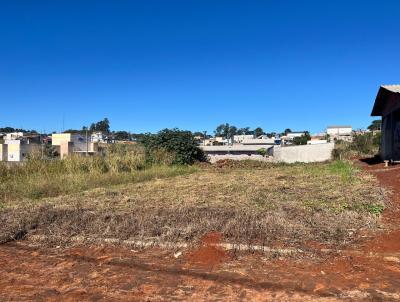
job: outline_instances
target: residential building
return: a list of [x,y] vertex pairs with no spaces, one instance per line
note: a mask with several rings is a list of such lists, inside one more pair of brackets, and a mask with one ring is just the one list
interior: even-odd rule
[[236,143],[241,143],[245,140],[254,139],[254,135],[234,135],[233,138],[233,142]]
[[274,138],[269,138],[269,137],[265,135],[262,135],[256,138],[247,138],[243,140],[242,139],[242,144],[245,145],[272,145],[276,144],[276,139]]
[[300,137],[305,135],[306,134],[303,130],[303,132],[290,132],[285,135],[286,138],[290,140],[292,140],[296,137]]
[[328,126],[326,130],[326,134],[332,139],[335,140],[352,141],[353,136],[352,135],[353,129],[352,131],[352,126],[344,125],[334,125],[332,126]]
[[22,138],[24,136],[23,132],[13,132],[11,133],[6,133],[5,137],[3,138],[6,140],[16,140]]
[[68,142],[77,143],[86,142],[86,138],[79,134],[65,133],[53,133],[52,136],[52,145],[55,146],[59,146],[63,143]]
[[203,145],[207,146],[220,145],[225,145],[229,144],[230,141],[229,140],[222,137],[211,137],[213,138],[206,139],[203,141]]
[[60,158],[62,159],[74,153],[77,154],[81,154],[90,155],[94,154],[98,152],[98,147],[97,143],[91,142],[79,134],[63,133],[56,133],[52,135],[52,145],[58,147],[59,149]]
[[307,134],[305,133],[307,132],[303,131],[301,132],[290,132],[285,135],[284,134],[281,138],[283,144],[292,144],[294,139],[297,137],[301,137]]
[[371,116],[382,116],[381,141],[381,147],[380,151],[382,159],[387,160],[400,161],[400,85],[382,85],[379,89],[372,111]]
[[2,147],[2,159],[11,162],[19,162],[25,160],[31,154],[35,152],[39,152],[40,148],[40,144],[27,143],[27,141],[23,139],[14,139],[10,140],[5,140],[5,142]]
[[95,132],[93,133],[92,133],[90,138],[92,143],[106,143],[108,142],[108,138],[104,133],[100,132]]

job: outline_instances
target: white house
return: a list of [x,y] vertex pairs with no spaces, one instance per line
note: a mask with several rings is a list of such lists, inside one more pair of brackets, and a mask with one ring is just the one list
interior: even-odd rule
[[331,136],[349,135],[353,134],[352,133],[352,127],[350,126],[328,126],[325,132]]
[[3,139],[8,140],[15,140],[19,139],[23,137],[23,132],[13,132],[11,133],[6,133],[5,138]]
[[287,133],[285,137],[289,140],[292,140],[296,137],[300,137],[305,135],[305,132],[290,132],[288,133]]
[[245,140],[254,139],[254,135],[234,135],[233,138],[234,143],[241,143]]
[[352,139],[352,131],[353,131],[351,126],[343,125],[345,126],[340,126],[334,125],[336,126],[328,126],[326,130],[326,132],[329,136],[335,140],[340,140],[351,141]]
[[263,135],[256,138],[252,138],[244,139],[242,142],[243,145],[274,145],[275,143],[275,138],[270,138],[265,135]]
[[106,135],[105,135],[101,132],[95,132],[91,134],[91,142],[96,143],[107,143],[107,139],[108,139]]
[[25,160],[29,154],[31,154],[34,152],[39,152],[40,148],[40,144],[27,144],[26,140],[18,139],[14,139],[12,140],[5,140],[5,142],[2,147],[2,159],[11,162],[19,162]]

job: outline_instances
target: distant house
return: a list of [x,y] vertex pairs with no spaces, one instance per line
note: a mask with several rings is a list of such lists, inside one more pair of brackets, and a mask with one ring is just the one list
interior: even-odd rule
[[400,85],[386,85],[380,87],[372,111],[371,116],[382,116],[382,126],[381,130],[382,132],[381,149],[380,151],[382,159],[398,161],[400,160]]
[[24,136],[23,133],[24,132],[13,132],[9,133],[6,133],[5,137],[3,138],[6,140],[16,140],[22,138]]
[[6,133],[2,136],[4,143],[0,144],[0,161],[17,162],[23,161],[27,159],[31,155],[34,153],[39,152],[40,148],[40,136],[37,134],[26,135],[22,132],[13,132],[11,133]]
[[353,131],[352,126],[346,125],[335,125],[333,126],[328,126],[326,130],[326,134],[332,139],[335,140],[352,141],[353,135],[352,137],[352,133]]
[[276,142],[275,138],[269,138],[269,137],[265,135],[262,135],[256,138],[250,138],[242,140],[242,144],[245,145],[275,145],[276,143]]
[[95,132],[91,134],[91,142],[96,143],[107,143],[108,141],[108,137],[104,134],[101,132]]
[[307,134],[303,130],[302,132],[298,131],[295,132],[288,132],[285,136],[284,134],[281,138],[284,144],[292,144],[294,139],[297,137],[301,137]]
[[29,155],[40,150],[40,144],[33,143],[29,143],[25,138],[21,138],[15,139],[6,139],[2,145],[1,150],[1,160],[5,161],[14,162],[18,162],[23,161],[27,159]]
[[225,145],[229,143],[229,140],[225,138],[221,137],[211,137],[213,138],[206,139],[203,141],[203,145],[207,146],[220,145]]
[[97,143],[90,142],[85,138],[79,134],[65,133],[53,133],[52,136],[52,145],[57,147],[61,158],[62,159],[74,153],[77,154],[83,154],[87,155],[90,154],[94,154],[98,152],[98,148]]
[[234,143],[241,143],[245,140],[254,139],[254,135],[234,135],[233,138]]

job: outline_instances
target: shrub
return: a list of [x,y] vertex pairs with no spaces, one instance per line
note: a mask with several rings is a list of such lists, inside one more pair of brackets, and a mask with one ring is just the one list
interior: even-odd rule
[[332,153],[332,157],[335,159],[348,159],[352,157],[365,156],[372,156],[377,154],[379,150],[381,137],[381,133],[372,134],[374,133],[366,133],[364,134],[354,135],[352,142],[336,141],[335,148]]
[[196,161],[205,161],[205,156],[202,150],[198,146],[191,132],[189,131],[183,131],[175,128],[173,129],[165,129],[154,135],[152,134],[148,134],[143,137],[141,141],[145,147],[146,151],[147,160],[152,163],[157,163],[163,158],[160,158],[160,154],[166,157],[167,161],[171,161],[172,164],[192,164]]
[[258,149],[257,152],[256,150],[257,154],[264,156],[263,157],[267,156],[268,152],[267,149],[263,148]]

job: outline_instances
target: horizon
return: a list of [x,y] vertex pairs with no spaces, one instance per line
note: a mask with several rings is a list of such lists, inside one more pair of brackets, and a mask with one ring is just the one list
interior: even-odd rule
[[134,133],[155,132],[167,128],[212,133],[219,124],[228,123],[237,127],[261,128],[266,132],[281,132],[287,128],[297,131],[323,132],[329,125],[350,125],[355,129],[365,129],[374,118],[369,116],[380,85],[397,84],[397,51],[400,41],[394,39],[398,25],[396,13],[400,3],[393,1],[382,3],[349,2],[341,0],[334,3],[322,3],[318,1],[275,3],[270,2],[236,3],[229,1],[203,1],[197,4],[178,1],[121,2],[117,4],[104,1],[88,2],[22,2],[3,4],[0,13],[0,29],[2,45],[0,49],[0,96],[2,107],[0,115],[0,128],[8,126],[47,132],[81,128],[106,117],[110,120],[111,129],[115,131],[125,130]]

